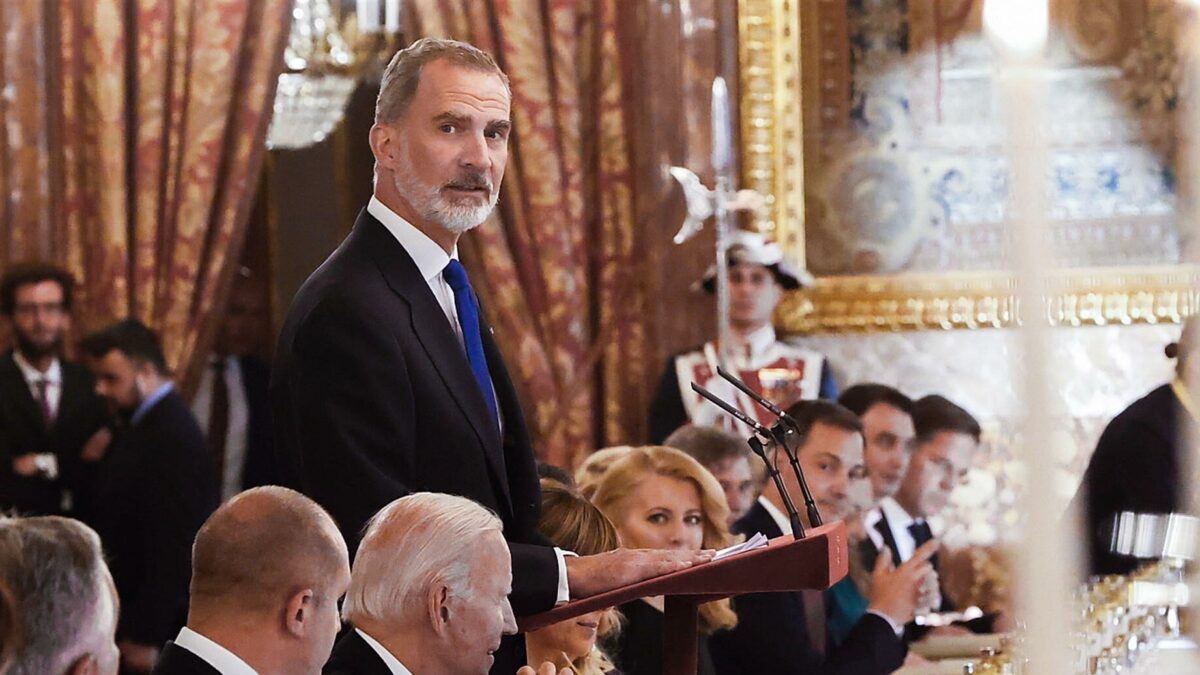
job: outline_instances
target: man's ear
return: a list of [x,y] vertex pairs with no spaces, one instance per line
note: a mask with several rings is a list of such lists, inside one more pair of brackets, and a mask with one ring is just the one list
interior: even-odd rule
[[96,657],[93,654],[89,653],[79,657],[67,670],[68,675],[98,675],[98,665]]
[[376,161],[377,167],[395,171],[399,163],[398,130],[388,124],[376,123],[371,128],[369,132],[369,144]]
[[311,626],[316,602],[315,595],[312,589],[303,589],[293,594],[289,599],[285,608],[284,629],[288,634],[298,637],[303,637]]
[[452,618],[451,599],[448,586],[437,582],[430,591],[427,597],[427,609],[431,625],[436,634],[443,635],[448,628],[448,625]]

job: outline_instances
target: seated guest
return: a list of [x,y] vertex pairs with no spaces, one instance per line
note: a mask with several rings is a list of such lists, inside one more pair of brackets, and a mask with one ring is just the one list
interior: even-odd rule
[[[11,602],[21,610],[11,616],[8,634],[0,633],[0,672],[4,672],[4,660],[9,659],[7,675],[117,675],[120,658],[115,642],[118,607],[117,597],[96,533],[77,520],[50,516],[42,517],[0,519],[0,586],[8,589]],[[18,644],[9,644],[15,636]]]
[[[965,480],[980,442],[981,430],[979,423],[968,411],[939,395],[929,395],[915,402],[911,410],[916,435],[914,450],[905,475],[894,496],[881,499],[878,507],[864,514],[864,527],[869,539],[863,541],[863,561],[869,566],[884,548],[888,551],[894,564],[898,565],[910,559],[921,545],[935,539],[927,519],[940,514],[945,509],[954,488]],[[978,632],[991,632],[994,617],[985,617],[966,624],[966,628]],[[943,592],[939,610],[945,612],[954,611],[954,603]],[[920,639],[926,631],[910,627],[909,639]],[[930,560],[936,572],[938,568],[938,559],[935,554]]]
[[158,337],[139,321],[124,320],[85,338],[83,347],[96,378],[96,390],[124,423],[98,471],[94,488],[95,511],[92,517],[111,561],[113,575],[122,603],[118,636],[124,669],[135,672],[150,672],[159,648],[183,626],[186,616],[192,543],[199,528],[219,503],[218,490],[200,429],[182,397],[173,390]]
[[853,627],[867,610],[868,601],[855,580],[869,579],[870,570],[863,567],[859,544],[867,535],[863,529],[862,512],[877,507],[880,499],[894,495],[904,476],[912,449],[915,433],[911,416],[912,399],[888,385],[865,383],[847,388],[838,398],[838,403],[858,416],[863,426],[864,444],[864,461],[869,481],[858,481],[860,490],[851,489],[851,508],[856,513],[846,518],[851,547],[850,574],[831,588],[827,594],[829,617],[828,626],[831,640],[835,645],[843,642]]
[[1177,359],[1173,382],[1161,385],[1131,404],[1111,421],[1100,436],[1074,501],[1085,522],[1087,565],[1090,575],[1126,574],[1145,562],[1137,558],[1119,555],[1111,551],[1113,518],[1124,511],[1161,514],[1183,511],[1183,451],[1190,446],[1186,441],[1187,420],[1200,423],[1200,360],[1195,353],[1200,314],[1194,314],[1186,323],[1180,340],[1167,346],[1166,357]]
[[[597,484],[592,501],[616,527],[624,547],[681,550],[719,549],[733,543],[727,527],[728,510],[719,484],[698,462],[679,450],[660,446],[631,448],[626,455],[612,464]],[[659,596],[626,602],[619,608],[627,622],[610,651],[619,670],[626,675],[653,675],[662,671],[663,598]],[[707,635],[732,627],[738,621],[727,599],[703,604],[699,609],[700,628],[698,673],[708,675],[716,672],[709,654]]]
[[66,270],[44,263],[31,262],[11,265],[0,282],[0,313],[5,317],[15,341],[15,348],[0,357],[0,512],[11,510],[26,515],[76,514],[86,500],[94,465],[105,449],[111,434],[104,427],[108,419],[103,402],[94,394],[92,377],[85,367],[62,358],[64,339],[70,326],[74,280]]
[[338,603],[349,584],[348,550],[331,516],[309,498],[287,488],[268,486],[243,492],[216,510],[199,531],[194,542],[188,621],[173,641],[167,643],[153,671],[155,675],[319,674],[330,654],[340,626]]
[[871,489],[871,503],[896,494],[905,473],[913,447],[915,435],[912,413],[913,400],[894,388],[883,384],[866,383],[855,385],[845,390],[838,398],[838,403],[857,415],[862,423],[865,439],[864,458]]
[[[527,633],[525,637],[527,660],[531,667],[551,662],[558,670],[570,669],[578,675],[600,675],[614,670],[612,662],[596,645],[597,640],[612,636],[619,628],[619,618],[614,610],[602,610],[583,615]],[[571,488],[559,482],[543,479],[542,484],[542,511],[537,530],[556,546],[580,555],[594,555],[618,549],[619,545],[618,534],[610,521],[593,505]]]
[[[913,561],[894,570],[885,557],[874,569],[868,609],[838,646],[829,640],[825,597],[821,591],[747,594],[734,599],[739,621],[735,630],[712,637],[713,656],[721,675],[740,673],[828,673],[865,675],[890,673],[903,665],[906,649],[902,638],[904,623],[914,617],[924,577],[931,571],[927,559],[936,544],[931,543],[913,557]],[[863,441],[860,422],[849,410],[829,401],[801,401],[788,410],[799,426],[797,454],[808,484],[824,521],[842,519],[848,510],[848,488],[851,481],[863,477]],[[769,482],[757,502],[735,526],[735,531],[749,535],[759,531],[770,538],[792,534],[783,499],[773,482]],[[800,488],[794,472],[784,468],[780,473],[790,494],[799,502]],[[801,508],[801,517],[807,526],[807,513]]]
[[730,511],[729,520],[730,525],[745,515],[761,491],[763,471],[757,469],[761,466],[758,459],[752,455],[745,439],[717,427],[703,427],[689,424],[681,427],[667,437],[664,445],[681,450],[698,461],[716,478],[724,493]]
[[353,626],[336,645],[323,673],[330,675],[382,674],[403,675],[484,675],[491,667],[502,636],[516,634],[516,624],[508,599],[512,582],[511,559],[499,518],[471,500],[439,493],[414,493],[391,502],[370,519],[355,556],[342,616]]
[[597,450],[586,457],[575,472],[575,485],[585,497],[590,499],[596,487],[603,475],[612,464],[632,450],[632,446],[615,446]]

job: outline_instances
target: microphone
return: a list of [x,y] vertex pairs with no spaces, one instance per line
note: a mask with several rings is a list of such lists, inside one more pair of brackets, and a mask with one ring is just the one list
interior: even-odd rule
[[[787,434],[799,439],[801,434],[799,426],[795,419],[774,403],[761,395],[723,367],[718,364],[717,369],[718,374],[741,391],[749,396],[778,418],[772,429],[780,440],[793,471],[797,478],[800,486],[810,524],[814,527],[819,527],[823,522],[795,453],[787,442]],[[789,428],[784,430],[781,424],[786,424]]]
[[767,457],[761,436],[778,445],[779,441],[769,429],[713,394],[703,387],[693,382],[690,387],[697,393],[735,418],[752,428],[755,432],[747,440],[748,445],[766,466],[768,474],[773,481],[784,503],[792,529],[794,539],[801,539],[805,537],[805,531],[796,508],[774,463]]

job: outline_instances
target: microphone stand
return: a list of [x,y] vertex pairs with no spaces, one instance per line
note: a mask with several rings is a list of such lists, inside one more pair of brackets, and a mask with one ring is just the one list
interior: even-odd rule
[[735,418],[752,428],[754,432],[747,440],[749,447],[765,463],[768,474],[773,481],[784,503],[790,522],[794,539],[798,540],[805,537],[805,531],[798,512],[784,484],[779,472],[767,455],[761,436],[778,445],[781,444],[775,437],[772,431],[699,385],[692,383],[690,388]]
[[[776,435],[784,449],[794,473],[798,479],[810,524],[814,527],[819,527],[823,522],[796,455],[787,442],[788,434],[799,440],[801,433],[799,426],[795,419],[774,403],[761,395],[723,367],[718,364],[717,369],[718,374],[741,391],[749,396],[779,419],[771,429]],[[790,428],[784,429],[784,423]]]

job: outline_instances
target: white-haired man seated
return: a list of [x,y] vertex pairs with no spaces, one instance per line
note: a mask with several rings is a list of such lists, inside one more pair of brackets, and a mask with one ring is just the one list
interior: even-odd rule
[[10,652],[9,675],[117,675],[120,655],[115,642],[118,605],[115,587],[103,558],[99,537],[93,530],[73,519],[58,517],[33,517],[29,518],[0,518],[0,586],[6,587],[19,611],[15,616],[18,644]]
[[343,608],[343,617],[353,628],[337,644],[324,671],[325,675],[362,675],[386,672],[395,675],[486,675],[502,637],[516,632],[515,620],[508,599],[512,581],[511,558],[503,535],[501,522],[496,516],[468,498],[436,493],[414,493],[389,503],[370,520],[354,559],[349,590]]

